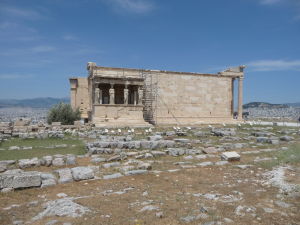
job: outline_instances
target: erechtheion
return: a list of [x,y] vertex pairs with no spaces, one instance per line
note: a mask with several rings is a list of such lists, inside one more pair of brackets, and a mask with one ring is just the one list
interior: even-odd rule
[[[102,127],[135,126],[146,126],[150,124],[161,125],[171,124],[188,125],[192,125],[204,123],[226,123],[238,121],[242,119],[242,106],[244,70],[244,66],[235,67],[216,74],[203,74],[199,73],[136,69],[120,68],[116,68],[97,66],[96,63],[91,62],[87,63],[88,77],[78,77],[70,78],[71,92],[71,104],[74,109],[79,108],[82,114],[82,119]],[[234,80],[238,78],[238,116],[234,120]]]

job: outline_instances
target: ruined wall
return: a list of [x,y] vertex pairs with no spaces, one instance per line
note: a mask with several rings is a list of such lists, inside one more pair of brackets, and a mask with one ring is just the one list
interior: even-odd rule
[[128,106],[120,105],[102,105],[98,104],[100,105],[94,105],[93,110],[93,118],[92,122],[98,127],[121,127],[132,126],[132,125],[144,127],[144,126],[149,125],[144,121],[143,116],[143,106],[135,105],[137,106],[131,105],[126,105]]
[[225,77],[214,75],[202,75],[182,74],[167,72],[169,73],[157,73],[155,78],[152,80],[157,80],[158,89],[157,94],[156,119],[156,123],[159,124],[173,123],[192,124],[210,121],[213,122],[220,122],[228,120],[232,120],[232,79],[229,77]]
[[75,79],[70,79],[71,87],[71,104],[73,108],[74,109],[79,108],[82,114],[81,113],[82,118],[88,118],[89,102],[88,83],[88,79],[86,78],[73,78]]

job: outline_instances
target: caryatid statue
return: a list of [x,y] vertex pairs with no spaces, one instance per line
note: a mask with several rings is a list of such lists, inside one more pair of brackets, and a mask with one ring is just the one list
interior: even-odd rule
[[111,88],[109,90],[110,100],[110,104],[115,104],[115,91],[113,87],[113,84],[111,84]]
[[99,101],[100,97],[99,99],[100,95],[99,97],[100,91],[100,89],[99,88],[95,88],[95,97],[94,102],[95,104],[99,104]]
[[143,89],[140,87],[139,86],[138,93],[138,104],[141,105],[142,105],[143,95]]
[[124,92],[124,104],[128,105],[126,104],[128,104],[128,99],[129,91],[127,87],[127,85],[125,85]]

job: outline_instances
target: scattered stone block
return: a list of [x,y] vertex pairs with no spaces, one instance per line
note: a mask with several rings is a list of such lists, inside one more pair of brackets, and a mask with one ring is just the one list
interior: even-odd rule
[[212,134],[215,136],[222,136],[220,137],[227,136],[235,136],[236,134],[236,132],[234,128],[227,128],[219,129],[215,128],[212,130]]
[[1,189],[2,194],[3,193],[7,193],[10,192],[14,190],[13,188],[5,188]]
[[7,170],[9,166],[13,165],[14,163],[15,165],[15,160],[3,160],[5,161],[0,161],[0,172],[3,172]]
[[170,148],[168,149],[167,150],[168,154],[172,156],[180,156],[185,154],[185,150],[184,149],[176,148]]
[[74,167],[76,168],[72,168],[71,170],[73,178],[76,181],[92,179],[94,178],[94,172],[92,168],[88,167]]
[[105,175],[104,174],[103,179],[113,179],[118,178],[124,176],[120,173],[113,173],[115,174]]
[[200,137],[204,137],[208,136],[208,134],[202,131],[198,131],[194,133],[195,136]]
[[131,175],[136,175],[145,174],[149,171],[145,170],[133,170],[125,172],[125,174],[126,176]]
[[14,220],[12,224],[15,225],[24,225],[25,224],[24,221],[20,220],[16,220],[15,222]]
[[66,165],[65,164],[64,159],[62,158],[54,158],[52,162],[52,165],[58,167]]
[[44,211],[40,212],[37,216],[33,217],[33,221],[36,221],[41,219],[45,217],[52,217],[56,216],[61,217],[70,217],[74,218],[83,216],[85,213],[90,212],[90,209],[74,202],[71,199],[67,198],[61,198],[63,199],[52,200],[54,201],[49,201],[45,203]]
[[152,169],[152,165],[150,163],[142,162],[144,163],[140,163],[138,166],[138,169],[145,170],[151,170]]
[[222,160],[233,161],[239,161],[240,159],[240,155],[236,152],[225,152],[221,154],[221,158]]
[[205,155],[196,155],[195,158],[198,159],[206,159],[208,157]]
[[207,161],[209,162],[204,162],[196,164],[198,166],[204,167],[207,166],[212,166],[213,164],[213,162],[211,162]]
[[220,162],[216,162],[215,165],[220,166],[222,166],[228,164],[228,161],[218,161]]
[[193,160],[195,158],[191,155],[187,155],[189,156],[185,156],[184,159],[187,160]]
[[24,168],[28,168],[35,167],[40,165],[40,163],[39,159],[35,157],[36,158],[28,159],[22,159],[18,161],[19,168],[24,169]]
[[103,162],[106,162],[106,159],[105,158],[101,158],[95,157],[96,158],[92,158],[91,161],[91,162],[95,164]]
[[0,189],[7,188],[12,188],[14,189],[32,187],[39,187],[41,184],[41,177],[39,172],[33,171],[28,172],[12,170],[9,170],[4,173],[0,175]]
[[275,205],[276,205],[282,208],[289,208],[294,205],[281,201],[275,201]]
[[151,153],[154,157],[158,157],[166,155],[166,153],[161,151],[151,151]]
[[206,154],[211,154],[216,153],[219,151],[214,147],[209,147],[202,150],[202,152]]
[[167,131],[166,134],[166,136],[171,137],[171,136],[175,136],[176,134],[176,132],[174,131]]
[[156,135],[152,136],[148,136],[148,140],[151,141],[158,141],[163,139],[164,138],[160,135]]
[[41,188],[42,187],[43,188],[47,187],[54,186],[57,184],[56,180],[52,179],[48,179],[46,180],[42,180]]
[[257,137],[256,141],[259,143],[268,143],[269,142],[269,138],[267,137]]
[[252,167],[252,165],[238,165],[234,166],[240,169],[246,169]]
[[281,139],[279,140],[288,142],[294,139],[292,138],[294,137],[288,136],[283,136],[279,138]]
[[44,166],[50,166],[52,163],[53,157],[51,156],[44,156],[40,161],[41,165]]
[[68,155],[66,158],[66,165],[76,165],[76,156],[72,155]]
[[154,215],[158,218],[163,218],[163,214],[164,216],[163,212],[158,212]]
[[151,205],[147,205],[143,207],[140,211],[140,212],[151,211],[155,210],[159,210],[160,209],[156,206]]
[[144,156],[144,158],[148,159],[149,158],[153,158],[153,155],[150,153],[146,153]]
[[119,155],[115,155],[111,157],[106,160],[107,162],[116,161],[120,161],[121,160],[121,156]]
[[58,183],[68,183],[73,181],[73,178],[71,170],[68,168],[63,168],[65,169],[61,169],[54,171],[57,173],[58,173],[59,178]]
[[105,168],[117,167],[121,165],[119,162],[113,162],[111,163],[107,163],[102,165],[104,169]]
[[269,142],[270,144],[277,145],[280,143],[278,139],[270,139]]
[[124,173],[128,171],[133,170],[136,168],[133,166],[124,166],[120,168],[119,167],[119,171],[123,173]]
[[188,139],[182,138],[178,138],[173,140],[178,143],[182,143],[185,144],[190,142],[190,140]]
[[56,177],[51,173],[42,173],[40,174],[41,176],[42,181],[43,180],[52,179],[56,180]]

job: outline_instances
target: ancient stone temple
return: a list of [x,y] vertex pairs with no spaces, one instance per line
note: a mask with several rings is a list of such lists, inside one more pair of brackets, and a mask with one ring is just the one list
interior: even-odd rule
[[[97,126],[103,127],[134,126],[149,126],[149,124],[162,125],[169,125],[173,124],[182,125],[195,125],[205,123],[224,123],[234,122],[242,119],[242,114],[244,66],[235,67],[216,74],[207,74],[184,72],[178,72],[154,70],[131,69],[125,68],[116,68],[97,66],[96,63],[90,62],[87,64],[88,78],[70,78],[71,92],[71,104],[74,109],[79,108],[85,121],[93,123]],[[234,87],[235,80],[238,80],[238,116],[234,119],[234,102],[235,98]]]

